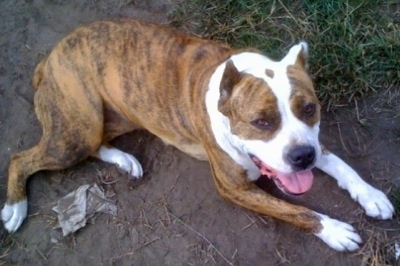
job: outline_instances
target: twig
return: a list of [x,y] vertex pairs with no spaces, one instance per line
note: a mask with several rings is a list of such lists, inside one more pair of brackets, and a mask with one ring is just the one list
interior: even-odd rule
[[157,237],[147,242],[142,245],[137,247],[130,252],[125,254],[126,255],[132,255],[137,251],[151,244],[156,241],[162,239],[159,237]]
[[119,258],[135,254],[135,252],[136,252],[141,249],[151,244],[156,241],[162,239],[159,237],[157,237],[147,242],[142,245],[138,246],[131,251],[121,255],[110,258],[113,259],[119,259]]
[[337,123],[338,129],[340,140],[345,151],[349,154],[351,154],[344,142],[340,127],[339,123]]
[[170,212],[169,211],[166,213],[172,217],[177,220],[183,225],[193,232],[199,236],[213,249],[214,249],[217,254],[229,265],[233,265],[233,263],[226,258],[212,243],[212,242],[205,237],[205,236],[189,225],[187,224],[181,219]]
[[36,247],[36,250],[39,254],[44,260],[45,261],[47,261],[47,259],[40,250]]
[[246,215],[251,222],[247,225],[245,226],[241,229],[242,231],[245,230],[254,224],[255,224],[256,221],[250,217],[250,216],[246,214]]
[[[0,259],[7,257],[9,254],[9,252],[14,245],[13,241],[12,244],[7,247],[7,249],[3,252],[4,253],[0,255]],[[1,242],[2,245],[5,243]]]
[[356,108],[356,112],[357,120],[360,121],[359,109],[358,108],[358,103],[356,99],[354,99],[355,106]]
[[285,10],[289,15],[292,20],[296,23],[299,28],[303,28],[298,22],[296,19],[286,6],[285,6],[281,0],[278,0],[278,1]]

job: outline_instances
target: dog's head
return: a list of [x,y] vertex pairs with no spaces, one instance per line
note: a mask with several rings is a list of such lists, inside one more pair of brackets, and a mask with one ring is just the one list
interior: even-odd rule
[[218,142],[224,150],[228,152],[236,162],[242,165],[250,172],[261,174],[272,178],[279,187],[288,193],[301,194],[310,189],[313,181],[313,175],[311,169],[321,154],[321,150],[318,137],[320,118],[320,108],[311,79],[307,73],[307,64],[308,48],[306,43],[300,43],[290,49],[289,53],[280,61],[276,62],[256,53],[242,53],[232,56],[225,64],[221,73],[219,88],[218,111],[221,115],[210,119],[215,120],[221,119],[218,129],[214,123],[213,130]]

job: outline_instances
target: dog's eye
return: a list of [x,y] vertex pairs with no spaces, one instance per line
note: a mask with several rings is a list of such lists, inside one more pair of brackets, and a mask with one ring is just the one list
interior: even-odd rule
[[256,119],[252,121],[251,120],[251,125],[252,125],[257,128],[263,130],[269,130],[271,127],[267,120],[263,119]]
[[306,105],[305,105],[303,109],[303,113],[307,116],[309,117],[313,116],[316,110],[316,105],[314,103],[310,103]]

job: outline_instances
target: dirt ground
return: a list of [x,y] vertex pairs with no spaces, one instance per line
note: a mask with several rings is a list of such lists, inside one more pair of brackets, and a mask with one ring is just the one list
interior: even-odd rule
[[[142,163],[146,172],[143,180],[134,182],[118,172],[114,166],[90,159],[70,169],[56,172],[41,172],[34,175],[29,181],[29,216],[18,232],[10,236],[0,228],[0,264],[13,265],[248,265],[370,265],[373,259],[384,258],[386,265],[394,265],[394,241],[400,242],[399,218],[388,221],[379,221],[366,217],[361,208],[325,174],[315,171],[315,184],[308,194],[297,197],[285,196],[267,182],[260,182],[270,193],[353,224],[361,234],[365,244],[359,253],[336,253],[312,235],[280,221],[253,213],[223,200],[216,192],[208,164],[193,159],[145,132],[136,132],[119,138],[114,143],[117,147],[137,156]],[[33,92],[31,78],[34,67],[60,38],[81,24],[109,17],[128,17],[168,24],[168,15],[175,6],[172,0],[145,1],[113,0],[70,1],[58,0],[2,0],[0,6],[0,159],[0,203],[4,203],[6,196],[7,165],[11,154],[31,147],[40,139],[41,130],[33,110]],[[326,114],[322,122],[322,140],[326,146],[349,162],[366,180],[387,193],[400,186],[400,94],[398,88],[387,88],[386,92]],[[114,191],[119,213],[114,217],[100,213],[85,227],[73,235],[61,239],[59,230],[54,229],[57,222],[56,213],[52,209],[58,200],[81,185],[96,183],[110,193]]]

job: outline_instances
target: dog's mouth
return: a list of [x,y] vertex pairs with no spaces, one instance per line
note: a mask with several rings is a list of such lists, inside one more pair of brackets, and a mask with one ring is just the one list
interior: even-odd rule
[[280,172],[274,169],[263,162],[257,157],[251,154],[250,157],[258,168],[260,169],[261,175],[266,176],[274,181],[277,186],[283,191],[287,193],[295,195],[299,195],[304,193],[308,191],[311,187],[313,182],[314,177],[312,171],[309,169],[291,173],[288,174]]

